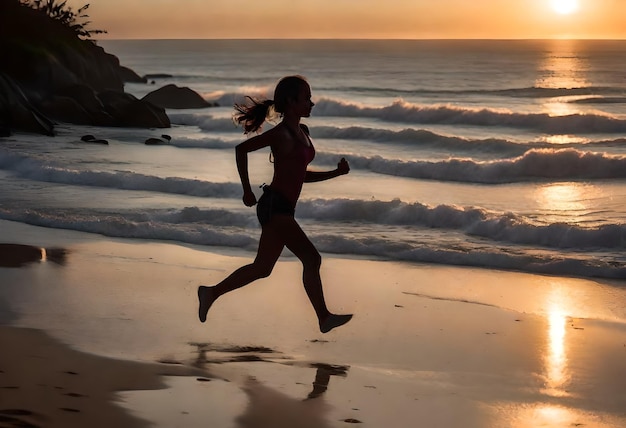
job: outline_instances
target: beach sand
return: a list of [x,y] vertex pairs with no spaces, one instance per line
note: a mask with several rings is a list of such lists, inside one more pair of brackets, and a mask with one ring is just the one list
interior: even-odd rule
[[131,415],[115,404],[117,391],[158,389],[164,387],[161,376],[173,375],[190,376],[200,371],[185,367],[142,363],[109,359],[75,351],[55,340],[40,330],[4,327],[0,327],[0,341],[2,348],[0,355],[0,427],[127,427],[148,426],[147,422]]
[[[168,242],[130,241],[1,221],[2,243],[21,245],[0,251],[4,263],[0,269],[0,420],[0,426],[80,427],[223,427],[227,428],[306,427],[606,427],[626,427],[626,284],[468,268],[341,258],[324,255],[322,271],[327,302],[332,312],[356,314],[351,322],[327,334],[320,334],[302,286],[300,263],[286,253],[268,278],[218,299],[203,325],[197,319],[197,285],[215,283],[236,268],[251,261],[250,253],[220,248],[183,246]],[[57,249],[64,257],[42,261],[24,245]],[[23,252],[32,259],[16,264],[14,259]]]

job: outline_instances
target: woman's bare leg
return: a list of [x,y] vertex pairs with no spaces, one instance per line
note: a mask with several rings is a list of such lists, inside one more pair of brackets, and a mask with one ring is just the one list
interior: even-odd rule
[[318,319],[320,330],[325,333],[348,322],[352,318],[352,314],[344,315],[339,315],[333,314],[328,310],[325,302],[320,274],[321,256],[315,247],[298,224],[293,217],[281,216],[280,229],[284,242],[288,249],[294,253],[301,261],[303,265],[303,283],[308,297],[316,313]]
[[219,296],[249,284],[255,280],[269,276],[284,247],[282,240],[282,235],[274,225],[275,221],[272,221],[262,228],[257,255],[253,263],[243,266],[236,270],[221,282],[216,285],[211,287],[203,286],[198,287],[199,310],[198,315],[201,322],[205,322],[208,311],[213,303]]
[[208,311],[215,300],[220,296],[228,292],[244,286],[258,279],[269,276],[285,245],[300,259],[303,265],[303,281],[306,293],[317,315],[320,331],[325,333],[350,321],[352,314],[342,315],[333,314],[328,310],[325,302],[320,274],[321,256],[293,217],[282,215],[275,215],[270,222],[263,227],[256,258],[253,263],[239,268],[220,283],[212,287],[202,286],[198,287],[199,311],[199,318],[201,322],[205,322]]

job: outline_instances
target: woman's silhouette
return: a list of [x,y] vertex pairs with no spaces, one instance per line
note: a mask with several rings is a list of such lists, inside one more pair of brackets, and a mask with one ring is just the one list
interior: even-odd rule
[[[198,291],[200,321],[205,323],[208,310],[219,296],[270,275],[276,262],[285,246],[299,258],[303,265],[303,281],[306,292],[317,316],[321,333],[325,333],[348,322],[353,316],[332,314],[328,309],[325,302],[320,275],[321,256],[294,218],[295,207],[304,183],[327,180],[349,173],[349,165],[343,157],[334,171],[309,171],[307,167],[314,157],[315,153],[306,125],[300,123],[301,118],[310,116],[312,106],[310,86],[302,76],[289,76],[280,80],[275,89],[273,100],[257,101],[253,99],[251,105],[236,105],[236,121],[243,126],[245,134],[259,131],[272,109],[282,117],[280,123],[271,129],[243,142],[236,147],[236,162],[243,189],[243,201],[246,206],[257,205],[257,213],[262,229],[256,257],[252,263],[238,269],[216,286],[199,286]],[[251,188],[248,171],[247,153],[270,146],[274,161],[274,172],[271,184],[263,187],[263,194],[257,203],[256,197]]]

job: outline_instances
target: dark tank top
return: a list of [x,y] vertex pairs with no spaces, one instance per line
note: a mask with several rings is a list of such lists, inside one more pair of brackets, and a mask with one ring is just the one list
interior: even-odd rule
[[274,157],[274,174],[271,185],[271,188],[279,192],[291,202],[294,208],[300,195],[306,173],[307,167],[315,156],[315,150],[306,130],[306,128],[303,128],[309,142],[309,146],[302,144],[296,144],[294,148],[290,153]]

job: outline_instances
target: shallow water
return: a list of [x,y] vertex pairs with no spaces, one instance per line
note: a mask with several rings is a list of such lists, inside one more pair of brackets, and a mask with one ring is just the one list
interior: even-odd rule
[[[310,80],[316,105],[308,121],[317,152],[312,168],[331,169],[343,155],[351,162],[351,174],[328,182],[305,185],[296,215],[321,251],[410,262],[429,262],[585,277],[626,279],[626,148],[626,115],[624,110],[626,42],[598,41],[239,41],[173,40],[169,41],[101,41],[102,46],[140,74],[168,73],[174,76],[151,84],[129,84],[126,89],[139,97],[166,83],[188,86],[224,107],[195,110],[169,110],[173,127],[164,131],[60,125],[56,138],[20,134],[0,140],[0,173],[2,178],[0,218],[56,228],[79,230],[135,239],[157,239],[255,250],[259,232],[254,211],[240,204],[241,187],[234,163],[234,146],[244,137],[231,121],[231,105],[245,95],[266,95],[282,75],[300,73]],[[255,187],[272,179],[267,150],[250,155],[251,179]],[[166,133],[173,137],[169,146],[145,146],[143,140]],[[89,145],[79,141],[85,133],[109,140],[109,145]]]

